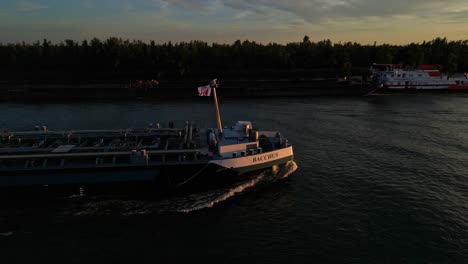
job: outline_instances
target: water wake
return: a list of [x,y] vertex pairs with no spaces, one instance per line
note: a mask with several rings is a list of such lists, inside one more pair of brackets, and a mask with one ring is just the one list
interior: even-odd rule
[[126,216],[141,215],[156,213],[188,213],[205,209],[210,208],[225,201],[241,194],[261,184],[270,183],[286,178],[294,172],[298,167],[294,161],[290,161],[279,170],[267,170],[260,173],[245,181],[223,188],[200,193],[192,194],[179,197],[172,197],[161,201],[147,202],[149,201],[128,200],[116,199],[100,200],[89,202],[76,213],[73,215],[81,216],[118,214]]

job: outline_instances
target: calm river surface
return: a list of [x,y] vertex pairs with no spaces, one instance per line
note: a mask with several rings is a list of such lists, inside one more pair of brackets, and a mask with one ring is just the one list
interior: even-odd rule
[[[294,147],[298,170],[281,180],[250,182],[200,195],[149,201],[111,197],[71,197],[45,204],[40,203],[22,204],[16,207],[0,208],[0,257],[3,263],[46,263],[51,261],[65,263],[125,262],[130,263],[173,263],[185,261],[230,263],[468,263],[468,95],[389,95],[351,98],[302,98],[235,100],[223,100],[220,104],[224,125],[231,125],[237,120],[251,120],[260,129],[280,130]],[[214,110],[209,98],[200,98],[193,101],[178,102],[70,103],[25,104],[1,103],[0,108],[0,128],[22,130],[45,124],[52,130],[75,129],[123,128],[173,120],[205,120],[207,125],[215,125]]]

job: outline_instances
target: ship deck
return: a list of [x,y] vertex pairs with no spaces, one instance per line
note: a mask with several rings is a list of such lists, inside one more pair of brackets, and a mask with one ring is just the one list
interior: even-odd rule
[[189,122],[182,128],[156,128],[95,130],[49,131],[43,127],[40,131],[0,132],[0,171],[11,170],[94,167],[143,166],[178,163],[200,163],[207,162],[211,155],[207,145],[200,137],[205,131],[197,128],[195,124]]

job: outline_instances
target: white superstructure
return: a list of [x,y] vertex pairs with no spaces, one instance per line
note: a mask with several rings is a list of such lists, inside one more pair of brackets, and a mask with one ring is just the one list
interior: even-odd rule
[[437,67],[430,65],[422,65],[415,69],[411,70],[403,69],[399,64],[373,64],[371,67],[371,77],[374,82],[379,88],[401,90],[407,89],[426,90],[468,90],[468,78],[467,74],[458,77],[454,76],[443,75]]
[[[211,134],[217,134],[216,140],[208,143],[210,148],[214,150],[214,159],[209,162],[228,169],[240,172],[257,169],[270,167],[283,164],[293,159],[293,149],[286,138],[277,131],[261,131],[254,129],[251,121],[238,121],[235,125],[230,128],[224,128],[222,134],[218,133],[208,132]],[[212,146],[213,142],[217,146]]]

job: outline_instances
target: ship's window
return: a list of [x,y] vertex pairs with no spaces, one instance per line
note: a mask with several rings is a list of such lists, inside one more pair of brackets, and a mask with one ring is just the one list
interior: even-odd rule
[[460,83],[460,81],[456,81],[456,84],[459,85]]
[[399,75],[398,73],[397,77],[401,77],[400,73]]
[[403,78],[407,77],[406,76],[406,74],[403,74]]
[[422,77],[422,74],[418,74],[418,77]]
[[395,74],[392,74],[391,77],[395,77]]

